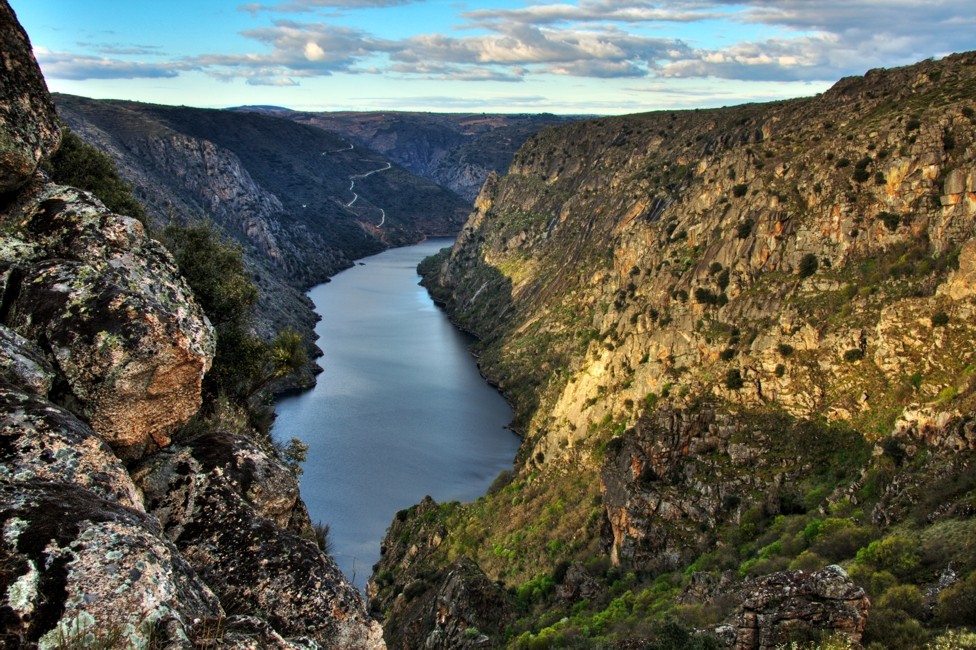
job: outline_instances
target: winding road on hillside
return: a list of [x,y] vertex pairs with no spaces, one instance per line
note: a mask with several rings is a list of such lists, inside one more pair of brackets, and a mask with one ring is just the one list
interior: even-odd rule
[[[392,168],[392,164],[388,162],[384,167],[367,172],[363,174],[358,174],[350,176],[350,184],[349,191],[353,193],[353,198],[350,202],[346,204],[346,207],[352,207],[354,203],[358,200],[359,196],[354,190],[355,186],[355,180],[366,178],[371,175],[379,172],[386,171]],[[385,211],[381,208],[379,208],[381,213],[381,220],[377,227],[382,227],[385,222]]]
[[[359,197],[358,193],[354,191],[356,179],[361,179],[366,178],[376,173],[388,170],[392,168],[392,164],[387,162],[385,166],[362,174],[349,175],[350,183],[349,191],[353,194],[353,199],[344,206],[350,208],[355,204]],[[354,149],[354,144],[348,144],[350,145],[346,148],[323,152],[321,155],[326,155],[351,151]],[[381,219],[376,227],[383,227],[386,218],[385,209],[378,208],[381,214]]]

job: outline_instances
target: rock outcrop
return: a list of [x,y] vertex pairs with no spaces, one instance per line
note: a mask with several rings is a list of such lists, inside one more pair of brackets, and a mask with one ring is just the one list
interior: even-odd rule
[[364,614],[361,596],[342,578],[339,569],[314,544],[304,506],[299,507],[297,481],[291,473],[246,438],[222,433],[204,434],[157,454],[133,473],[145,496],[147,510],[158,517],[166,537],[173,542],[203,579],[214,589],[223,604],[235,613],[265,618],[281,635],[331,639],[336,647],[376,647],[382,636],[378,624],[370,622]]
[[0,125],[2,129],[0,238],[0,643],[5,647],[112,647],[383,648],[381,629],[367,616],[363,600],[316,544],[295,476],[275,458],[271,443],[207,429],[207,425],[183,428],[201,406],[201,384],[214,356],[214,331],[168,253],[135,219],[112,213],[89,193],[49,183],[37,166],[59,143],[54,111],[26,39],[6,1],[0,0],[0,39],[6,71],[0,87]]
[[2,266],[5,282],[3,288],[4,322],[13,330],[41,344],[66,382],[64,400],[68,401],[127,461],[168,444],[169,435],[200,408],[200,386],[214,353],[215,340],[211,328],[163,247],[147,237],[136,219],[109,214],[96,198],[72,188],[40,185],[4,217],[19,228],[6,238]]
[[32,177],[43,157],[56,149],[60,141],[60,130],[43,77],[34,59],[28,37],[18,22],[12,9],[5,2],[0,8],[0,50],[2,54],[0,81],[0,179],[0,195],[20,188]]
[[740,610],[733,618],[731,624],[735,630],[734,650],[773,650],[799,638],[813,638],[823,634],[843,638],[854,647],[858,647],[870,608],[870,602],[863,589],[855,585],[840,566],[832,565],[812,574],[802,572],[780,572],[761,577],[743,586]]

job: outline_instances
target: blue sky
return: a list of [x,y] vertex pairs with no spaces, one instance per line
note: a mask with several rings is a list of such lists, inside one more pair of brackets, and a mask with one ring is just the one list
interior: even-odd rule
[[87,96],[208,107],[269,103],[304,110],[392,110],[620,114],[668,108],[708,107],[810,95],[823,91],[841,77],[976,48],[976,7],[973,0],[594,0],[544,2],[505,0],[471,3],[439,0],[240,0],[9,0],[30,38],[51,90]]

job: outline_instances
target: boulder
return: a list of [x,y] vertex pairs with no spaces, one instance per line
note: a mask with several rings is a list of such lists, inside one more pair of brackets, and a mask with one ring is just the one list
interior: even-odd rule
[[22,388],[40,396],[47,396],[51,390],[55,379],[55,373],[53,367],[37,345],[0,324],[0,380]]
[[28,36],[18,22],[16,16],[6,0],[0,0],[0,111],[0,195],[20,188],[32,177],[42,159],[54,153],[59,146],[61,134],[53,104],[40,70],[33,55]]
[[0,595],[0,636],[14,648],[40,642],[41,647],[142,647],[151,639],[179,643],[189,623],[198,618],[216,618],[223,614],[217,599],[170,543],[161,538],[157,522],[151,517],[106,499],[78,485],[33,479],[16,483],[0,480]]
[[122,463],[100,437],[68,411],[45,400],[7,385],[0,384],[0,479],[15,481],[38,479],[70,483],[86,489],[100,497],[130,508],[142,510],[142,498]]
[[845,636],[853,647],[858,647],[870,607],[870,602],[863,589],[855,585],[846,572],[836,564],[811,574],[801,571],[784,571],[763,576],[747,583],[741,590],[742,600],[739,610],[733,617],[732,624],[736,631],[733,649],[738,650],[771,650],[781,647],[800,636],[813,636],[823,633]]
[[20,334],[39,343],[63,377],[67,387],[54,398],[81,416],[108,442],[123,460],[133,460],[169,443],[169,435],[199,409],[202,379],[213,358],[215,341],[212,329],[165,249],[146,236],[139,221],[110,213],[93,196],[75,189],[48,185],[36,190],[14,213],[20,228],[14,237],[27,243],[20,247],[6,246],[7,256],[0,264],[7,275],[3,298],[5,323]]
[[384,628],[388,647],[399,648],[453,649],[458,648],[495,648],[503,645],[505,628],[514,620],[515,610],[510,596],[503,587],[488,578],[476,563],[468,558],[463,558],[426,580],[421,578],[413,579],[395,599],[392,605],[390,623]]
[[[145,495],[147,509],[161,518],[166,537],[171,540],[216,594],[227,611],[265,619],[281,637],[306,636],[329,648],[382,648],[382,630],[367,616],[362,596],[345,579],[333,561],[312,541],[282,527],[260,512],[265,512],[283,522],[292,518],[284,502],[276,503],[268,493],[277,485],[293,491],[293,480],[286,481],[273,461],[255,447],[228,434],[214,433],[162,453],[134,471],[135,480]],[[238,452],[224,460],[225,450],[237,448]]]

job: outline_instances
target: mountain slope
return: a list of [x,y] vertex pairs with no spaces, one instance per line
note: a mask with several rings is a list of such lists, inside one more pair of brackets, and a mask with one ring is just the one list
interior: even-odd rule
[[[322,128],[381,153],[410,171],[450,189],[469,202],[473,201],[489,172],[502,172],[508,167],[516,150],[529,137],[545,126],[569,123],[579,118],[546,114],[451,114],[400,112],[332,112],[312,113],[274,109],[262,109],[269,113]],[[259,110],[253,106],[246,110]]]
[[[478,504],[402,513],[373,583],[374,606],[399,629],[403,604],[393,598],[408,584],[465,554],[516,592],[523,616],[507,633],[524,641],[581,638],[609,642],[654,635],[665,610],[695,628],[724,620],[756,637],[783,632],[748,628],[747,597],[720,600],[721,594],[761,587],[739,580],[787,568],[816,569],[840,561],[877,604],[870,617],[795,621],[886,645],[899,635],[916,640],[927,637],[920,621],[938,626],[953,618],[941,606],[976,584],[976,547],[949,541],[973,526],[974,411],[976,226],[976,53],[843,80],[818,98],[712,110],[652,113],[582,122],[543,130],[522,146],[506,176],[488,180],[452,252],[424,264],[427,286],[459,324],[477,335],[481,368],[513,401],[524,440],[514,475]],[[918,607],[896,606],[890,589],[934,594]],[[877,552],[901,544],[913,560],[895,569]],[[573,609],[565,593],[589,593],[585,607]],[[401,548],[427,549],[410,560]],[[417,623],[419,638],[434,629]]]

